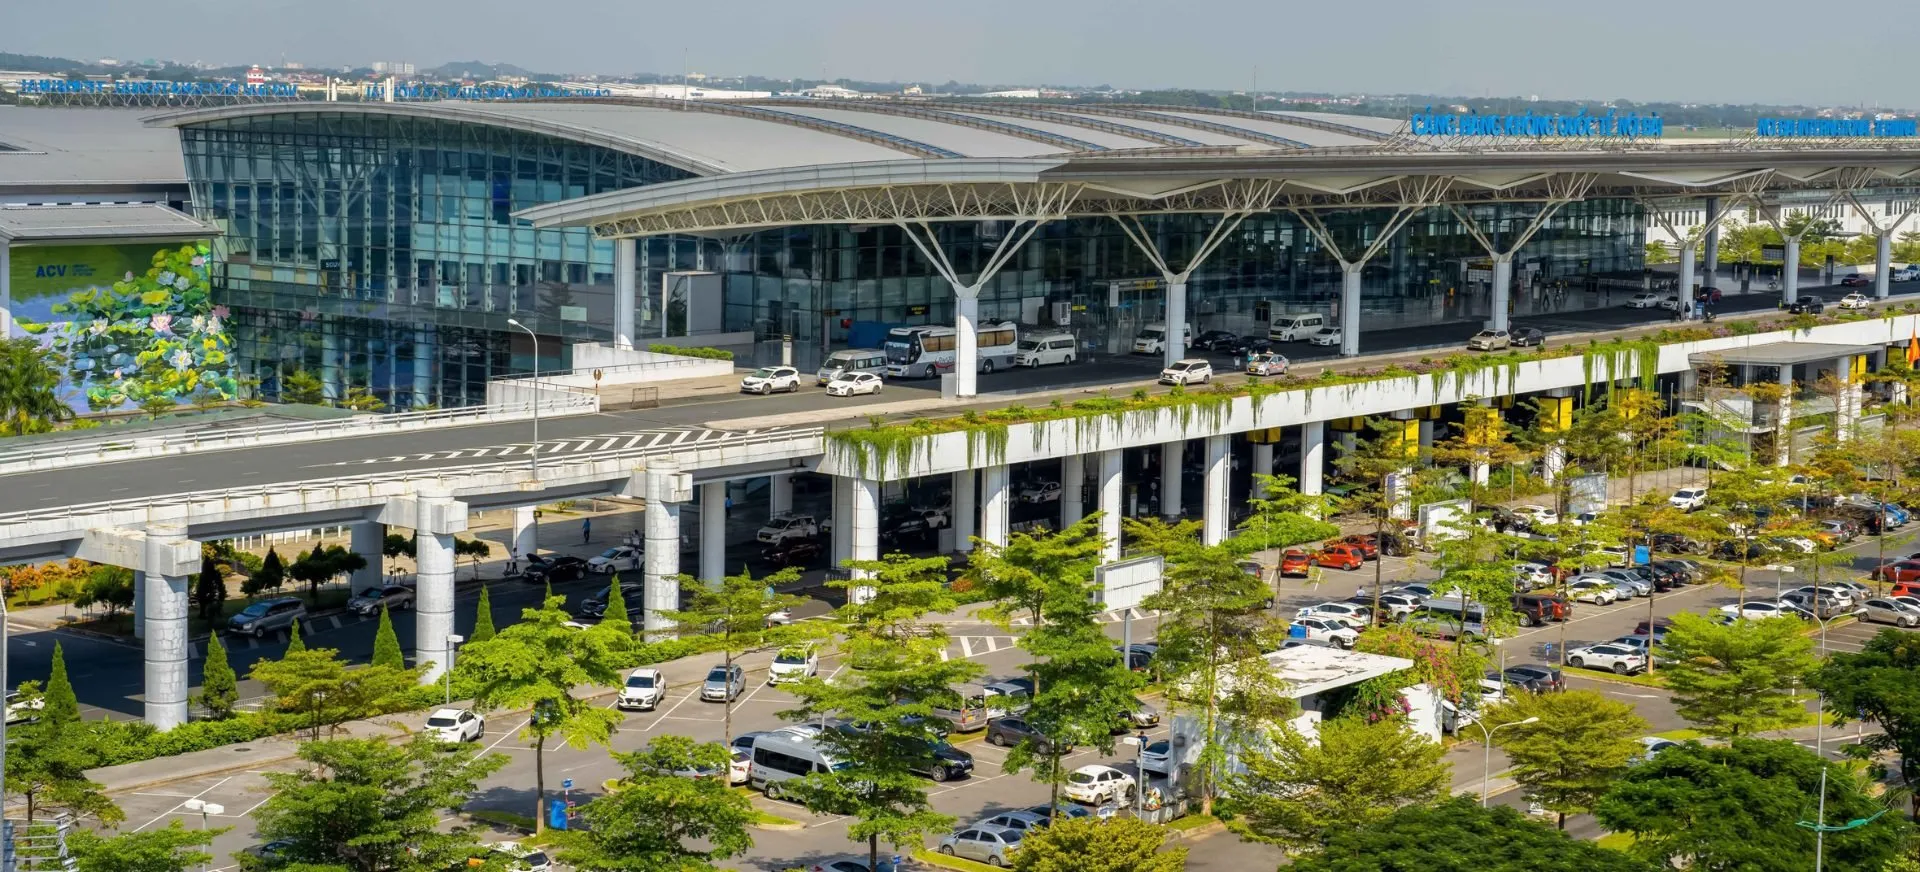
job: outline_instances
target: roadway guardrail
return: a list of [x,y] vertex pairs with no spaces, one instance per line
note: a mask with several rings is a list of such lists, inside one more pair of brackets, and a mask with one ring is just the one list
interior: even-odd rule
[[599,397],[591,392],[552,391],[553,395],[535,402],[521,401],[451,409],[362,416],[327,421],[290,423],[146,436],[109,437],[13,450],[0,450],[0,475],[14,474],[214,450],[220,450],[276,444],[377,435],[429,428],[518,421],[532,418],[536,409],[541,416],[566,416],[597,413],[600,409]]

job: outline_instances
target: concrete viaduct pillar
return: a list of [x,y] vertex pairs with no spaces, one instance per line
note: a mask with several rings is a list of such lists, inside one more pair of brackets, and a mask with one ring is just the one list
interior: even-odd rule
[[190,588],[201,561],[201,544],[187,539],[185,527],[158,524],[142,531],[110,528],[87,532],[74,556],[135,571],[139,606],[144,612],[144,720],[156,729],[166,731],[188,721],[188,621]]
[[671,458],[652,458],[643,473],[646,505],[644,525],[643,586],[644,629],[651,639],[671,629],[672,625],[666,614],[680,608],[680,509],[692,496],[691,476],[680,471],[677,462]]
[[[851,529],[852,559],[856,561],[872,561],[880,558],[879,536],[880,482],[868,479],[852,479],[851,484],[851,510],[848,525]],[[865,603],[874,597],[873,587],[856,584],[848,588],[848,600],[853,603]],[[856,581],[871,578],[871,572],[867,570],[854,570],[853,577]]]
[[384,562],[385,526],[375,521],[362,521],[350,525],[350,550],[364,559],[367,564],[352,574],[351,589],[356,592],[369,587],[377,587],[382,583],[384,572]]
[[537,506],[524,506],[513,509],[513,520],[509,545],[511,552],[517,554],[521,563],[538,552],[537,522],[536,518]]
[[700,485],[700,552],[699,563],[700,579],[710,585],[717,586],[725,576],[727,503],[725,481],[717,481]]
[[1230,457],[1231,437],[1225,435],[1209,436],[1203,441],[1205,454],[1204,469],[1203,544],[1216,546],[1225,540],[1230,524]]
[[969,553],[973,547],[972,540],[975,535],[978,521],[976,493],[975,470],[965,469],[952,473],[952,502],[950,521],[954,534],[956,552]]
[[1111,563],[1119,560],[1121,552],[1121,519],[1123,515],[1123,483],[1124,453],[1122,449],[1111,449],[1100,452],[1098,476],[1099,510],[1102,514],[1100,525],[1102,538],[1104,543],[1103,562]]
[[980,537],[983,542],[1003,547],[1007,544],[1010,528],[1011,500],[1009,481],[1009,469],[1004,463],[984,467],[981,471],[981,522]]
[[1082,520],[1084,510],[1085,456],[1080,454],[1072,454],[1062,458],[1062,469],[1060,507],[1060,526],[1063,530]]
[[1161,444],[1160,449],[1160,493],[1159,514],[1170,521],[1179,519],[1183,514],[1184,499],[1182,471],[1186,442],[1183,440]]
[[449,489],[437,484],[426,484],[417,488],[412,496],[391,500],[377,518],[378,522],[415,530],[416,595],[415,610],[415,665],[422,668],[421,682],[430,684],[438,679],[448,661],[448,637],[454,630],[455,535],[468,530],[468,509],[465,503],[454,499]]

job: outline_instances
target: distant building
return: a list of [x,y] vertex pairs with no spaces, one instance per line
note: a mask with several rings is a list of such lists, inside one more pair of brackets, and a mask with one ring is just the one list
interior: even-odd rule
[[1042,95],[1041,89],[1014,89],[1010,90],[988,92],[979,94],[980,97],[994,98],[1039,99]]
[[258,65],[249,68],[246,74],[245,80],[248,85],[258,85],[265,84],[268,80],[266,74]]
[[378,61],[372,63],[371,68],[374,73],[379,75],[412,76],[416,74],[416,68],[414,64],[406,62],[394,62]]
[[824,84],[798,91],[795,95],[824,99],[849,99],[864,98],[871,96],[861,92],[837,86]]
[[104,57],[96,60],[95,64],[101,66],[116,67],[122,63],[117,59],[109,57]]
[[685,100],[727,100],[760,99],[773,96],[772,92],[708,88],[695,85],[658,83],[642,84],[603,83],[595,85],[568,82],[565,87],[598,88],[607,91],[611,96]]

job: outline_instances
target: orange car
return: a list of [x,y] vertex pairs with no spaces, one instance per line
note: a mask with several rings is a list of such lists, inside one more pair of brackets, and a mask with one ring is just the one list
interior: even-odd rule
[[1311,560],[1306,551],[1297,548],[1286,550],[1282,555],[1279,567],[1279,574],[1283,577],[1304,577],[1308,575]]
[[1310,558],[1310,562],[1314,565],[1354,571],[1362,568],[1365,561],[1365,555],[1357,545],[1339,544],[1325,547]]
[[1327,540],[1322,547],[1331,547],[1341,545],[1350,545],[1360,550],[1363,559],[1370,560],[1378,559],[1379,554],[1379,548],[1372,534],[1356,534]]

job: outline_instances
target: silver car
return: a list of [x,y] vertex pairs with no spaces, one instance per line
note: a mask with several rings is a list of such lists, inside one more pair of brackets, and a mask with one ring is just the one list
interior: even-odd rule
[[959,830],[941,839],[937,847],[939,853],[973,860],[997,867],[1010,866],[1024,834],[1020,831],[1004,828],[980,826],[971,826]]
[[701,688],[700,696],[703,701],[721,701],[730,702],[737,699],[745,690],[744,668],[737,664],[732,665],[717,665],[711,668]]
[[1890,597],[1868,598],[1864,604],[1864,619],[1868,621],[1891,624],[1899,627],[1908,628],[1920,627],[1920,607]]

